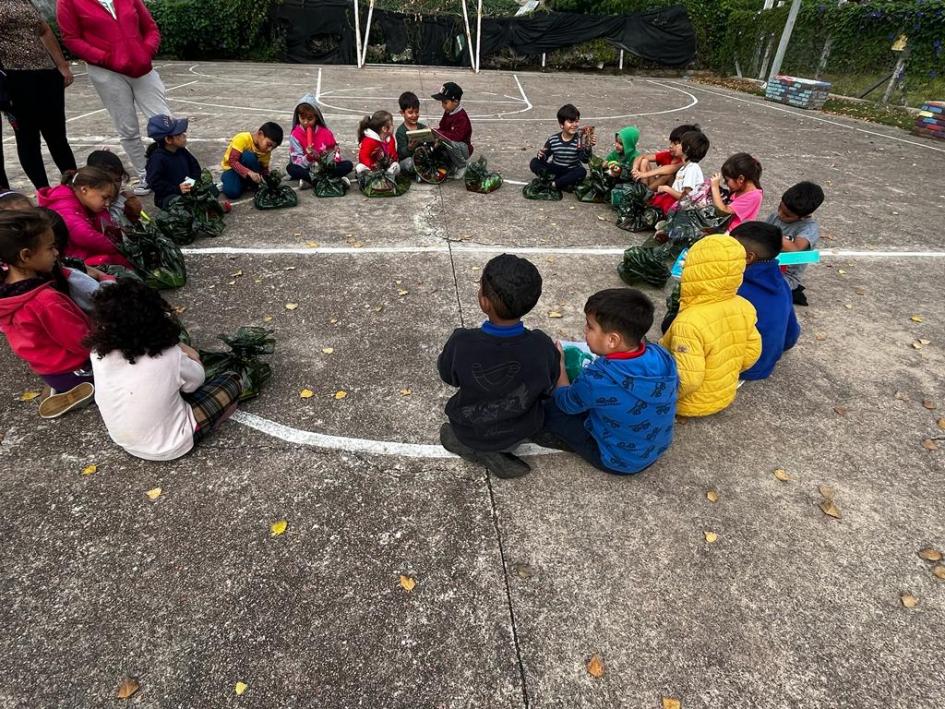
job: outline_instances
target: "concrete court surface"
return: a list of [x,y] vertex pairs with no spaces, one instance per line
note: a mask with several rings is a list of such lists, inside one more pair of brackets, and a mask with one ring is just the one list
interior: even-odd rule
[[[468,194],[460,184],[420,185],[396,200],[318,200],[304,191],[297,209],[262,214],[239,202],[222,237],[193,244],[185,288],[168,292],[201,347],[242,324],[268,324],[278,339],[272,384],[217,436],[179,461],[160,465],[133,459],[111,444],[94,408],[46,423],[19,394],[40,384],[5,346],[0,352],[0,411],[2,572],[0,584],[0,707],[111,707],[121,678],[136,677],[141,689],[127,704],[144,707],[660,707],[662,697],[677,697],[685,708],[937,708],[945,702],[945,586],[916,551],[945,547],[943,451],[923,448],[926,438],[944,447],[945,404],[945,250],[941,242],[945,146],[890,128],[801,111],[679,79],[467,71],[437,68],[302,66],[167,62],[160,66],[173,111],[191,117],[190,146],[203,165],[217,168],[229,135],[274,119],[288,127],[297,97],[315,89],[345,153],[354,156],[357,116],[383,107],[393,112],[402,89],[428,96],[446,79],[464,86],[477,150],[511,182],[491,196]],[[676,123],[698,121],[713,142],[702,168],[709,176],[733,151],[749,151],[764,164],[765,215],[792,182],[810,178],[824,185],[828,200],[818,213],[830,254],[807,275],[810,308],[798,308],[804,335],[768,382],[745,384],[731,409],[707,419],[680,422],[672,449],[647,473],[627,479],[605,476],[565,454],[530,454],[533,473],[517,481],[494,480],[434,445],[449,389],[436,379],[435,358],[453,327],[479,323],[475,282],[487,258],[504,250],[528,254],[545,275],[545,293],[526,323],[556,337],[581,338],[583,301],[597,289],[618,286],[619,250],[644,238],[618,230],[606,205],[525,202],[515,181],[528,180],[527,162],[555,126],[554,112],[571,100],[602,140],[627,122],[641,126],[645,149],[661,148]],[[80,159],[103,143],[119,150],[110,122],[84,75],[67,92],[70,137]],[[840,520],[821,513],[819,484],[833,486]],[[12,181],[25,189],[7,129],[4,147]],[[585,664],[595,653],[603,660],[604,676],[592,678]],[[283,518],[287,533],[271,538],[268,525]],[[423,119],[436,121],[438,105],[426,100]],[[660,321],[665,293],[651,291]],[[908,592],[920,602],[908,610],[899,599]],[[401,574],[417,582],[409,593],[399,585]],[[158,485],[163,494],[154,502],[144,492]]]

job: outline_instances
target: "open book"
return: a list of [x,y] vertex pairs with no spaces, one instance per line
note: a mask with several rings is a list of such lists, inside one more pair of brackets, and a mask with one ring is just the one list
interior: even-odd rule
[[434,142],[435,136],[431,128],[423,128],[422,129],[412,130],[407,130],[406,135],[408,142],[419,144]]

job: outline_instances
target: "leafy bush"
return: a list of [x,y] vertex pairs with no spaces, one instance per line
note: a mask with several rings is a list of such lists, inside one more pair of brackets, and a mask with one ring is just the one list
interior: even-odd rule
[[148,6],[162,33],[161,54],[185,59],[243,59],[276,60],[282,57],[284,43],[272,28],[271,13],[278,0],[206,0],[199,2],[192,0],[151,0]]

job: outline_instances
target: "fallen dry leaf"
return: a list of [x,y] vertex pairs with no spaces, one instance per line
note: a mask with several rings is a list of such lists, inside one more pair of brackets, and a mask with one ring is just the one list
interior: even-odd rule
[[936,424],[940,429],[945,430],[945,418],[939,418],[936,422]]
[[162,487],[156,487],[149,490],[145,493],[148,498],[153,501],[157,499],[161,496],[162,492]]
[[816,333],[814,338],[818,341],[823,341],[827,339],[827,335],[824,333]]
[[918,552],[918,556],[924,560],[934,562],[942,561],[943,556],[942,552],[932,548],[924,548]]
[[402,297],[403,296],[407,296],[405,295],[409,294],[409,290],[403,289],[399,289],[398,291],[398,295]]
[[921,402],[923,407],[929,410],[934,410],[937,408],[936,403],[930,400],[926,399]]
[[843,269],[837,269],[837,273],[841,275],[843,275],[847,272]]
[[298,304],[294,303],[288,303],[285,305],[285,309],[290,310],[294,310],[298,308]]
[[711,544],[716,542],[718,538],[718,534],[714,532],[710,531],[704,531],[704,537],[706,542]]
[[237,681],[234,687],[234,691],[237,696],[242,696],[245,692],[249,685],[241,681]]
[[911,594],[902,594],[900,597],[901,604],[905,607],[911,609],[916,607],[919,603],[919,599]]
[[286,531],[287,527],[287,521],[284,519],[271,523],[270,528],[271,536],[281,536]]
[[720,498],[719,493],[715,489],[711,489],[706,492],[706,497],[709,502],[716,503]]
[[512,565],[512,571],[518,576],[523,579],[527,579],[534,576],[534,571],[530,565],[526,563],[517,563]]
[[41,396],[41,392],[37,391],[23,391],[18,397],[18,401],[30,401],[35,399]]
[[792,479],[784,469],[778,468],[773,471],[774,477],[780,481],[784,482],[792,480]]
[[335,350],[331,347],[325,347],[320,351],[325,354],[332,354]]
[[306,241],[304,245],[308,248],[317,248],[319,247],[319,243],[315,241]]
[[852,304],[846,303],[848,304],[844,304],[844,307],[847,309],[851,309],[853,308]]
[[839,519],[841,518],[841,512],[832,499],[826,499],[821,502],[819,506],[823,513],[834,518]]
[[676,698],[672,697],[661,697],[661,709],[682,709],[682,705],[680,700]]
[[912,342],[912,347],[917,350],[919,350],[930,343],[931,341],[927,339],[919,338]]
[[934,566],[932,570],[933,575],[937,578],[941,580],[945,580],[945,565],[937,564],[939,565]]
[[563,314],[557,311],[551,311],[547,314],[549,318],[558,319],[563,318]]
[[399,579],[399,583],[402,588],[407,592],[411,592],[415,588],[416,582],[414,578],[404,575],[400,575]]
[[273,316],[269,315],[267,315],[262,318],[264,322],[270,322],[273,320]]
[[408,388],[404,388],[400,390],[400,395],[403,396],[408,396],[412,394],[412,389]]
[[587,672],[592,676],[596,678],[600,678],[604,675],[605,669],[602,660],[596,653],[586,663]]
[[918,323],[922,323],[924,320],[921,316],[916,314],[911,316],[910,321]]
[[343,390],[339,390],[334,394],[334,398],[337,400],[341,400],[347,397],[348,396],[347,392]]
[[97,470],[97,464],[91,464],[84,467],[80,473],[84,476],[88,476],[94,474]]
[[922,441],[922,447],[929,451],[934,451],[939,449],[939,445],[935,440],[927,438]]
[[818,485],[818,490],[822,496],[826,499],[832,499],[834,495],[834,491],[832,487],[828,485],[824,484]]
[[235,278],[243,276],[243,272],[242,270],[238,270],[230,274],[230,278]]
[[842,406],[837,406],[832,410],[838,415],[842,416],[846,415],[846,414],[848,410],[846,407]]
[[127,699],[134,695],[140,688],[140,685],[136,679],[127,677],[122,679],[122,680],[118,687],[116,694],[116,698],[121,699]]
[[308,399],[314,397],[314,391],[308,388],[302,388],[299,394],[300,398],[304,399]]

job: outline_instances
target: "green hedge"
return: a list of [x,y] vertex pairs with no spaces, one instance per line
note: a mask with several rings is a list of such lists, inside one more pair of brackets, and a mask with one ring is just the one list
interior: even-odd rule
[[240,59],[277,60],[282,56],[283,46],[282,39],[274,34],[270,19],[275,0],[149,0],[148,6],[162,33],[161,54],[183,59]]

